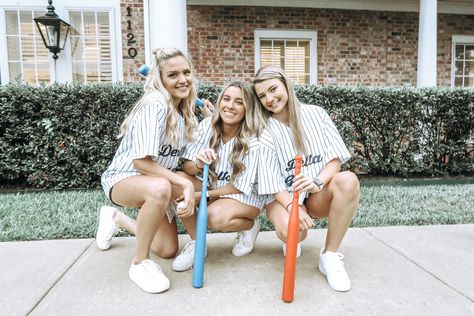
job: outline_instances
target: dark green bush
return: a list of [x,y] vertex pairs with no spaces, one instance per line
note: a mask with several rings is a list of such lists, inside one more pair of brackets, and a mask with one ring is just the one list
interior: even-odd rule
[[[110,162],[118,144],[116,137],[119,126],[126,114],[143,92],[142,84],[58,84],[34,87],[15,82],[0,87],[0,180],[2,186],[13,186],[43,188],[85,188],[98,187],[100,176]],[[322,106],[331,114],[343,137],[354,155],[347,167],[359,173],[378,175],[408,176],[471,175],[474,167],[472,145],[467,146],[474,129],[474,91],[470,89],[430,89],[298,86],[296,92],[303,102]],[[199,97],[210,99],[214,104],[221,89],[214,85],[200,86]]]

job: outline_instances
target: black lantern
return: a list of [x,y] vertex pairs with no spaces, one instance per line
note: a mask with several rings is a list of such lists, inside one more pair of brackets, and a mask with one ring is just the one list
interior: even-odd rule
[[53,55],[54,60],[58,59],[57,55],[60,51],[64,49],[65,43],[70,30],[70,25],[61,19],[59,17],[54,11],[55,9],[52,4],[52,0],[47,1],[49,4],[47,8],[48,12],[43,16],[35,18],[34,19],[35,22],[45,45]]

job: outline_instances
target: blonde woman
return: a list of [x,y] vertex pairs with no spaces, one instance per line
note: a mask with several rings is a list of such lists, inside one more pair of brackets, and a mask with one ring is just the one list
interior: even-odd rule
[[[188,177],[193,183],[197,191],[196,198],[200,200],[201,180],[197,178],[205,163],[210,164],[210,188],[208,192],[208,222],[210,227],[223,232],[238,232],[232,252],[236,256],[242,256],[251,252],[260,227],[257,217],[264,204],[264,196],[257,196],[254,184],[258,160],[258,143],[254,133],[252,114],[255,101],[252,88],[248,83],[236,81],[225,86],[218,98],[216,109],[212,117],[204,119],[199,125],[194,136],[194,141],[187,146],[183,156],[186,160],[183,167]],[[186,244],[181,253],[173,262],[172,267],[174,271],[185,271],[192,267],[194,259],[194,239],[191,234],[191,241]]]
[[[325,245],[320,251],[319,269],[327,278],[329,285],[337,291],[350,291],[351,284],[342,262],[343,255],[337,251],[354,216],[359,203],[359,181],[353,173],[348,171],[340,172],[341,164],[350,159],[350,155],[339,133],[327,113],[318,106],[300,104],[291,81],[282,69],[271,65],[262,67],[257,73],[253,83],[255,92],[259,102],[255,109],[255,120],[260,143],[258,189],[260,194],[273,194],[274,200],[265,207],[268,218],[273,223],[278,237],[285,243],[287,236],[289,212],[291,208],[293,191],[299,191],[300,242],[306,237],[307,231],[313,224],[313,218],[328,218],[328,230]],[[301,173],[294,178],[295,159],[296,154],[303,156]]]
[[[136,235],[136,245],[135,254],[129,270],[129,278],[146,292],[153,293],[163,292],[169,288],[170,283],[157,264],[150,259],[150,251],[152,244],[154,252],[162,258],[173,258],[178,250],[177,228],[174,209],[168,206],[175,203],[174,198],[182,195],[184,207],[177,210],[177,214],[185,222],[193,217],[195,208],[193,183],[188,179],[173,172],[186,145],[191,139],[197,123],[194,113],[194,102],[196,95],[193,79],[192,67],[189,59],[179,50],[172,48],[154,50],[152,65],[144,86],[145,93],[132,109],[120,127],[121,142],[110,165],[103,174],[101,180],[103,190],[112,203],[123,207],[140,208],[136,222],[111,207],[103,207],[100,212],[99,225],[96,239],[98,247],[103,250],[110,248],[110,240],[119,227],[124,228]],[[123,225],[116,225],[121,219]]]

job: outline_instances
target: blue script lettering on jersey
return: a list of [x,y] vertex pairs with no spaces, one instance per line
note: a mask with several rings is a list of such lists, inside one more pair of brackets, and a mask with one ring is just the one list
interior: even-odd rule
[[[302,167],[309,166],[320,162],[324,159],[320,156],[322,155],[316,155],[310,154],[303,159],[302,163]],[[293,159],[287,162],[287,168],[284,170],[289,171],[295,169],[295,159]]]
[[229,182],[230,180],[230,175],[227,171],[225,172],[221,171],[223,172],[221,172],[217,175],[217,179],[220,181],[221,180],[225,180]]
[[292,174],[293,175],[289,175],[285,180],[286,185],[289,187],[291,187],[293,183],[293,180],[295,176]]
[[162,144],[161,149],[158,154],[158,155],[163,156],[180,156],[182,155],[184,151],[184,146],[181,150],[177,149],[173,149],[171,145],[163,145]]

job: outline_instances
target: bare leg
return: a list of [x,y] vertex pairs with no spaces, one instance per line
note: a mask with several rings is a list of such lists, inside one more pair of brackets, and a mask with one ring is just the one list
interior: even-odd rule
[[358,207],[360,194],[359,182],[356,176],[352,172],[347,171],[336,173],[332,179],[324,189],[320,193],[311,194],[307,200],[306,204],[309,214],[313,217],[321,218],[328,217],[328,228],[325,247],[325,250],[336,252],[340,245],[350,225]]
[[[288,226],[289,214],[282,205],[277,202],[278,201],[274,201],[265,207],[268,218],[275,228],[276,233],[278,238],[284,242],[286,242],[287,237],[288,233]],[[305,239],[307,235],[307,230],[299,230],[299,242]]]
[[209,226],[217,230],[224,232],[232,232],[251,229],[254,223],[254,219],[259,215],[259,209],[231,198],[221,198],[210,204],[208,208],[208,214]]
[[162,178],[140,175],[124,179],[116,184],[112,193],[112,199],[117,203],[129,207],[141,207],[136,222],[136,250],[133,262],[136,264],[146,259],[150,258],[149,252],[152,241],[166,213],[166,210],[171,198],[171,186],[170,182]]

